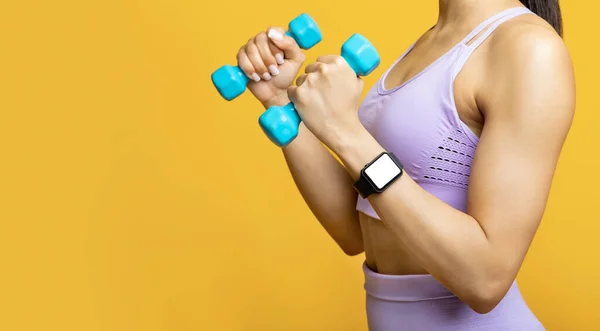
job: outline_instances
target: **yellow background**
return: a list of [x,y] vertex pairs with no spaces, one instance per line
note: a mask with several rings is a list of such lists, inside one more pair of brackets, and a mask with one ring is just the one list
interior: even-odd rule
[[[361,32],[375,44],[382,56],[382,64],[366,82],[369,87],[408,45],[436,21],[437,1],[334,1],[312,0],[277,2],[182,0],[98,0],[58,1],[2,0],[0,8],[0,330],[122,331],[189,330],[247,331],[288,330],[366,330],[360,256],[346,258],[307,210],[288,173],[279,150],[266,139],[257,124],[261,106],[247,94],[230,103],[221,99],[211,85],[209,74],[223,63],[235,63],[235,52],[249,37],[272,24],[283,25],[303,11],[317,19],[326,39],[307,54],[310,62],[322,53],[338,53],[341,43],[354,32]],[[518,278],[529,305],[550,330],[599,330],[600,270],[599,212],[600,116],[597,12],[600,4],[593,1],[563,1],[567,43],[575,63],[578,88],[578,105],[575,123],[563,152],[544,221]]]

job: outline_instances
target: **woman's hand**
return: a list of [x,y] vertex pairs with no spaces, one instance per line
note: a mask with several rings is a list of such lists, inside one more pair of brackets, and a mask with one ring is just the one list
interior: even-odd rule
[[357,114],[358,105],[364,83],[341,56],[333,55],[319,57],[316,62],[306,66],[306,73],[298,78],[296,87],[290,87],[287,92],[290,98],[307,128],[328,147],[333,149],[346,138],[350,137],[362,127]]
[[294,39],[285,35],[285,30],[280,27],[271,27],[266,32],[262,32],[250,39],[245,45],[241,47],[237,55],[238,65],[251,80],[247,86],[256,98],[267,108],[273,105],[282,105],[287,103],[288,99],[286,91],[289,86],[292,85],[305,59],[305,56]]

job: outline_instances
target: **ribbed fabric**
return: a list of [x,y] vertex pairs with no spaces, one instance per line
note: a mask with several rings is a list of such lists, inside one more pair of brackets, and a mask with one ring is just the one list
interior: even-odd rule
[[[365,97],[357,113],[363,125],[386,150],[393,152],[404,165],[406,173],[418,183],[427,187],[429,192],[453,206],[466,206],[467,192],[473,157],[479,138],[460,120],[454,99],[454,80],[470,56],[483,41],[501,24],[514,17],[532,12],[523,6],[506,10],[488,19],[477,27],[465,38],[442,56],[416,75],[399,86],[389,89],[384,86],[384,82],[392,68],[405,57],[415,44],[410,46],[383,75]],[[373,217],[379,218],[367,200],[359,198],[356,209]]]
[[515,281],[500,303],[488,314],[478,314],[442,285],[432,275],[383,275],[372,271],[363,263],[363,269],[365,277],[366,302],[369,331],[544,331],[545,329],[526,304]]

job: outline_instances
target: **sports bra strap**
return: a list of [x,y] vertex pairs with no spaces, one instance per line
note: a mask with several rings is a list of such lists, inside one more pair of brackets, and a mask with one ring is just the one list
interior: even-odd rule
[[508,20],[517,16],[531,12],[528,8],[524,7],[515,7],[503,11],[489,18],[480,24],[470,33],[465,37],[461,43],[465,44],[465,45],[487,28],[488,29],[471,44],[469,46],[476,48],[501,24]]
[[[462,69],[469,57],[491,34],[500,25],[508,20],[509,20],[520,15],[532,13],[528,8],[523,7],[519,7],[506,10],[485,21],[473,30],[462,42],[466,47],[466,51],[462,55],[455,63],[452,75],[452,79],[454,80]],[[471,44],[466,44],[469,42],[476,37],[476,38]],[[486,29],[485,32],[478,36],[476,36]]]

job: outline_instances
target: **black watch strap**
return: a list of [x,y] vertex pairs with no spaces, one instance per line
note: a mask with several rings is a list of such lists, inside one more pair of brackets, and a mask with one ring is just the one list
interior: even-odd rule
[[370,195],[374,193],[375,193],[374,187],[372,185],[365,176],[363,172],[361,170],[361,174],[357,181],[354,183],[354,187],[358,192],[361,196],[361,197],[365,199]]

